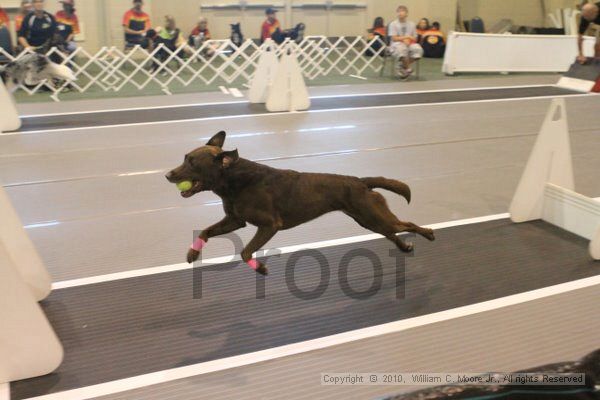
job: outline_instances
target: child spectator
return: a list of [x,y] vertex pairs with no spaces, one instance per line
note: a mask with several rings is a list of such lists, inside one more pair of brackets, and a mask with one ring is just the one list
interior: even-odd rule
[[126,48],[131,48],[138,45],[147,50],[149,46],[149,41],[146,37],[146,33],[151,29],[150,16],[143,11],[143,0],[133,0],[134,7],[126,12],[124,15],[122,24],[124,28]]
[[429,20],[426,18],[422,18],[417,25],[417,36],[418,34],[417,41],[420,43],[422,43],[423,36],[425,32],[429,31],[431,27],[430,24]]
[[[155,31],[156,33],[152,38],[155,46],[163,45],[163,47],[156,52],[155,57],[164,63],[170,56],[170,55],[186,45],[185,39],[180,30],[176,27],[176,22],[173,16],[167,15],[165,18],[165,27],[157,27]],[[154,63],[154,70],[158,69],[158,64]],[[164,69],[161,73],[165,74],[167,73]],[[164,50],[165,46],[170,51]],[[184,52],[185,48],[183,48]]]
[[62,0],[63,10],[58,11],[55,17],[58,24],[57,31],[63,44],[64,50],[68,53],[72,53],[77,49],[77,45],[74,40],[74,36],[80,33],[79,21],[77,16],[75,13],[74,0]]
[[408,8],[402,5],[397,8],[398,18],[389,25],[388,30],[388,36],[390,36],[392,42],[390,48],[392,56],[397,60],[397,73],[402,79],[406,79],[413,72],[410,65],[423,56],[423,49],[417,42],[417,37],[416,26],[414,22],[408,21]]
[[[202,47],[206,41],[211,40],[211,34],[208,28],[208,20],[204,17],[200,17],[197,24],[192,31],[189,37],[188,42],[189,46],[196,50]],[[202,52],[204,56],[210,57],[214,55],[215,51],[212,47],[206,46]]]
[[422,46],[424,50],[424,56],[430,58],[442,58],[445,52],[446,42],[444,34],[440,31],[440,25],[438,22],[434,22],[429,30],[424,33],[422,41]]
[[[381,16],[374,19],[373,28],[367,30],[368,34],[368,40],[371,44],[365,54],[370,57],[371,57],[378,53],[382,47],[386,46],[386,40],[387,32],[384,20]],[[373,41],[376,37],[380,40]]]
[[276,32],[281,30],[281,26],[275,15],[277,11],[273,8],[270,7],[266,9],[266,14],[267,18],[264,22],[261,29],[261,43],[263,43],[266,39],[270,39]]

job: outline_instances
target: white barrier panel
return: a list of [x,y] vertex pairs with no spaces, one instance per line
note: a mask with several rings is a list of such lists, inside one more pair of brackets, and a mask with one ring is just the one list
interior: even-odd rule
[[294,52],[285,50],[282,55],[273,84],[269,93],[266,105],[267,110],[271,112],[296,111],[303,111],[309,108],[311,103],[303,75]]
[[261,48],[261,54],[256,71],[251,81],[248,96],[250,103],[266,103],[268,95],[273,84],[274,79],[277,73],[279,62],[276,52],[276,47],[272,45],[271,39],[268,39],[265,47]]
[[543,220],[591,241],[590,244],[590,253],[594,259],[600,260],[600,202],[559,186],[548,183],[545,188],[543,212],[542,218]]
[[0,78],[0,135],[2,132],[17,131],[21,126],[21,121],[19,117],[14,99],[11,93],[9,93],[4,84]]
[[1,240],[0,243],[0,384],[45,375],[55,370],[63,360],[63,349],[57,337],[29,288],[24,282],[14,266],[12,259]]
[[[506,35],[451,32],[449,36],[443,66],[443,72],[451,75],[458,72],[566,72],[574,61],[578,54],[577,36],[551,35]],[[586,37],[584,45],[584,54],[590,57],[594,55],[594,45],[595,39]]]
[[591,240],[589,249],[591,256],[595,259],[600,259],[600,204],[595,200],[574,192],[573,165],[572,161],[565,100],[561,98],[553,100],[516,191],[510,207],[511,220],[517,223],[541,219],[584,238]]
[[39,301],[47,297],[51,290],[51,278],[31,241],[25,231],[22,224],[11,203],[3,187],[0,184],[0,244],[4,245],[15,267],[17,272],[21,275],[22,279],[28,286],[34,298]]

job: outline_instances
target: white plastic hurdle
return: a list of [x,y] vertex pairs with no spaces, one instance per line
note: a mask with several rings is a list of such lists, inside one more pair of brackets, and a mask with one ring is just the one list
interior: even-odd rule
[[1,112],[0,119],[0,133],[14,131],[18,130],[21,126],[21,121],[19,117],[14,99],[11,93],[7,89],[1,79],[0,81],[0,108]]
[[0,384],[45,375],[55,370],[61,364],[63,357],[63,348],[38,302],[46,297],[51,292],[51,279],[38,254],[26,233],[2,186],[0,185],[0,321],[1,327],[0,332]]
[[511,204],[510,209],[511,221],[518,223],[541,219],[577,235],[590,240],[589,252],[593,259],[600,260],[600,202],[582,195],[575,192],[572,160],[565,99],[554,99],[551,105]]
[[268,41],[261,48],[261,54],[256,71],[251,81],[248,97],[251,103],[265,103],[267,110],[271,112],[296,111],[308,110],[311,103],[302,70],[297,59],[297,53],[298,47],[292,42],[288,41],[282,45],[280,60],[277,56],[277,48],[273,41]]

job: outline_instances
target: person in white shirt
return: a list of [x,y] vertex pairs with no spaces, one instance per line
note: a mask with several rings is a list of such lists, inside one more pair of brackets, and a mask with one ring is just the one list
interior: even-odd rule
[[402,5],[397,8],[398,19],[389,24],[388,31],[388,35],[391,41],[390,48],[391,54],[397,61],[397,71],[399,76],[404,79],[412,74],[411,65],[418,59],[422,58],[423,54],[423,49],[418,43],[416,25],[414,22],[408,21],[408,8]]

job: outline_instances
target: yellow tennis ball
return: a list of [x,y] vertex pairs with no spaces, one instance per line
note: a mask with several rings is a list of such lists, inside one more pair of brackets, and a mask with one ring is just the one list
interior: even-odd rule
[[177,188],[182,192],[190,190],[193,186],[192,182],[188,181],[182,181],[184,182],[180,182],[177,184]]

